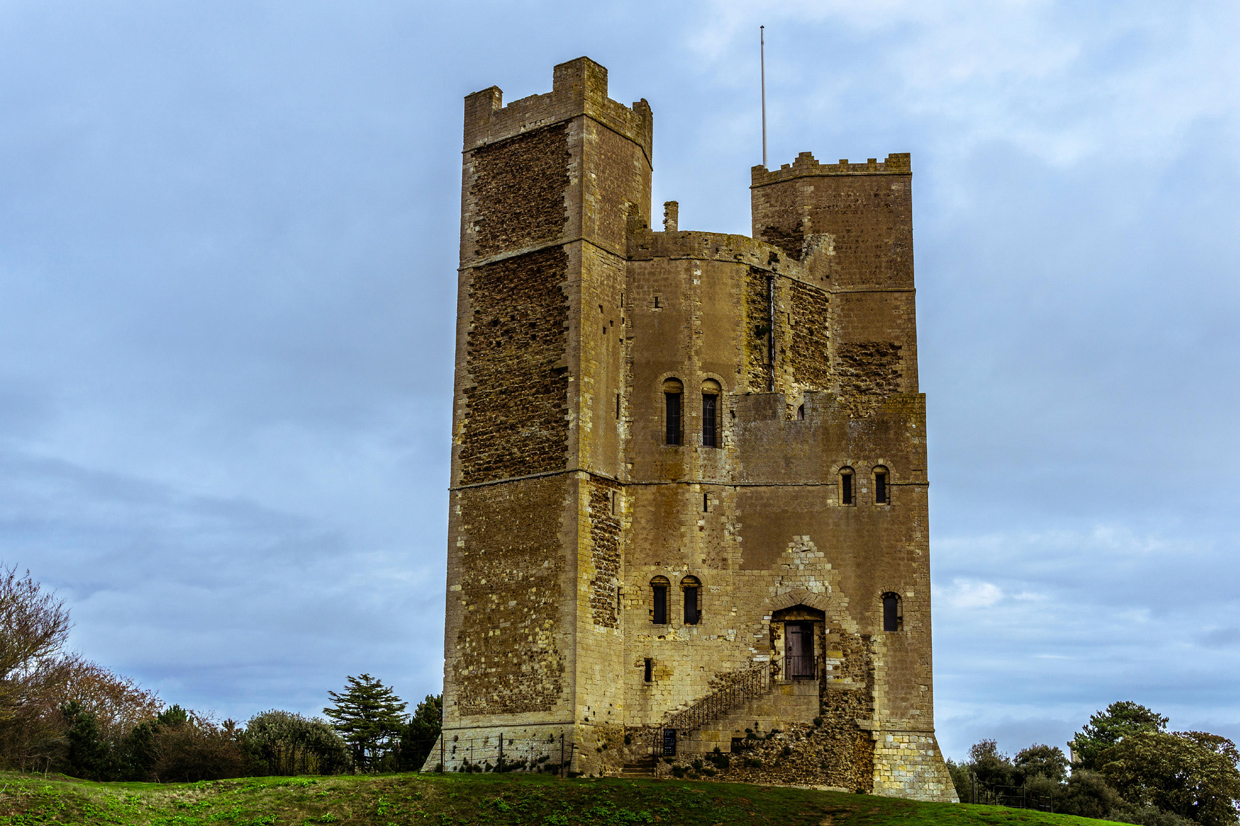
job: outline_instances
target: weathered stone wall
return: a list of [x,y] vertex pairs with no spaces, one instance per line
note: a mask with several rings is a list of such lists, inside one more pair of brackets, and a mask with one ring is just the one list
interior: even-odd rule
[[875,744],[873,792],[880,795],[910,799],[946,802],[959,802],[955,789],[934,736],[923,732],[903,732],[891,731],[879,735]]
[[455,709],[460,716],[517,714],[550,711],[568,687],[565,673],[569,652],[564,651],[561,630],[566,597],[563,586],[565,561],[561,546],[561,523],[567,484],[561,476],[461,490],[453,495],[463,516],[458,528],[458,550],[453,568],[457,578],[448,595],[459,616],[450,656]]
[[463,419],[460,438],[460,484],[470,484],[563,469],[567,453],[569,368],[562,362],[566,351],[568,303],[561,285],[566,279],[567,256],[560,247],[551,247],[473,269],[468,298],[470,309],[466,369],[471,381],[463,390],[468,413]]
[[561,123],[550,127],[477,148],[472,154],[474,180],[472,190],[475,206],[473,230],[476,256],[480,258],[515,249],[555,240],[560,236],[567,221],[564,197],[569,184],[568,164],[570,157],[566,124]]
[[793,279],[790,283],[791,291],[791,309],[792,345],[789,352],[795,384],[809,390],[830,390],[832,386],[832,372],[830,348],[830,308],[829,295],[826,291]]
[[620,521],[617,515],[615,498],[618,493],[619,485],[609,480],[593,478],[588,482],[590,538],[593,573],[590,585],[590,598],[591,616],[595,625],[611,629],[618,628],[620,564],[620,549],[619,545]]

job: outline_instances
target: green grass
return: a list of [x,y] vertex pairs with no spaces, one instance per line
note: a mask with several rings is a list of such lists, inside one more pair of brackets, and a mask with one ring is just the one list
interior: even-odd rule
[[546,776],[502,775],[390,775],[370,777],[256,778],[185,784],[94,783],[0,772],[0,825],[72,824],[142,826],[303,826],[320,823],[338,826],[387,826],[391,824],[566,826],[662,823],[677,826],[730,826],[738,824],[865,826],[1102,826],[1102,821],[998,807],[921,803],[869,796],[786,788],[702,782],[611,779],[562,780]]

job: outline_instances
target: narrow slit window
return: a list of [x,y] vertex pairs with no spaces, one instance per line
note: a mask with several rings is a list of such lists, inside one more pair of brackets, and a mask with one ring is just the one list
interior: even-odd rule
[[886,468],[880,466],[875,468],[874,473],[875,495],[875,504],[889,504],[888,473]]
[[615,417],[618,421],[620,417],[621,398],[619,392],[615,396]]
[[717,381],[707,379],[702,388],[702,446],[715,448],[719,446],[719,399],[722,388]]
[[666,445],[682,445],[682,405],[683,385],[675,379],[669,379],[664,384],[666,436]]
[[703,394],[702,409],[702,444],[706,447],[717,447],[717,426],[716,413],[718,396],[713,394]]
[[687,577],[681,582],[684,611],[684,625],[697,625],[701,618],[700,593],[700,582],[694,577]]
[[709,512],[709,503],[708,494],[703,494],[702,511],[705,513]]
[[656,577],[651,583],[653,600],[652,607],[652,623],[656,625],[667,625],[668,605],[668,589],[670,584],[665,577]]
[[854,504],[854,476],[852,468],[841,468],[840,475],[840,505],[850,506]]
[[649,683],[653,681],[653,662],[652,658],[644,658],[644,682]]
[[895,632],[900,630],[902,620],[901,611],[900,599],[898,595],[894,593],[887,593],[883,595],[883,628],[884,632]]

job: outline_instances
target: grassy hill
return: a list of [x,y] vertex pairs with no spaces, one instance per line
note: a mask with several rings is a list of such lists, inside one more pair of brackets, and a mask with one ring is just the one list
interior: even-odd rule
[[723,783],[613,779],[561,780],[547,776],[493,775],[390,775],[373,777],[255,778],[186,784],[94,783],[0,772],[0,825],[33,826],[40,824],[120,824],[128,826],[302,826],[308,824],[335,824],[339,826],[387,826],[393,824],[564,826],[659,823],[692,826],[747,824],[858,826],[1102,826],[1102,821],[989,806],[918,803],[871,796]]

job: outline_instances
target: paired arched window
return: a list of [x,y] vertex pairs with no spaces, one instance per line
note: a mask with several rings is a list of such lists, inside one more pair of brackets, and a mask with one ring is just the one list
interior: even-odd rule
[[854,479],[855,475],[852,467],[844,467],[839,470],[840,480],[840,492],[839,501],[841,505],[847,506],[851,506],[855,504],[855,500]]
[[670,582],[666,577],[656,576],[650,582],[652,593],[652,624],[663,625],[668,623],[668,593]]
[[702,446],[707,447],[719,447],[719,421],[721,390],[721,386],[716,380],[708,380],[703,383],[702,390]]
[[681,585],[684,611],[684,625],[697,625],[701,618],[700,593],[700,582],[696,577],[687,576],[682,579]]
[[663,389],[665,401],[665,419],[666,435],[665,444],[670,445],[679,445],[683,444],[682,433],[682,409],[683,385],[678,379],[666,379],[663,384]]
[[893,592],[887,592],[882,595],[883,611],[883,632],[895,632],[901,630],[902,624],[902,607],[899,595]]
[[886,467],[882,466],[876,466],[873,471],[874,475],[874,503],[884,505],[889,504],[889,496],[888,471]]

